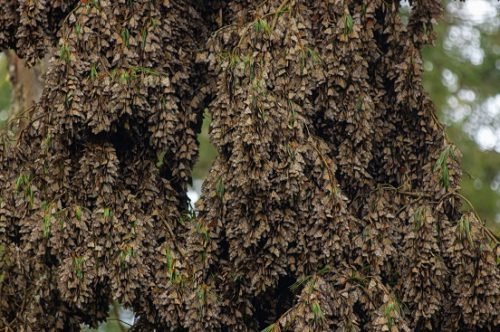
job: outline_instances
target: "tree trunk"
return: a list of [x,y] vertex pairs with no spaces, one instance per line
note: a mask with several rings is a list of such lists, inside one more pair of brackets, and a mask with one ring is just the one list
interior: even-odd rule
[[[22,114],[26,112],[30,108],[37,102],[39,101],[42,94],[44,84],[43,80],[43,76],[47,68],[47,60],[46,58],[42,60],[34,67],[28,67],[23,59],[21,59],[12,51],[7,51],[6,53],[9,69],[9,76],[12,86],[11,116],[19,115],[23,118]],[[23,119],[20,125],[22,125],[26,120],[26,118]]]

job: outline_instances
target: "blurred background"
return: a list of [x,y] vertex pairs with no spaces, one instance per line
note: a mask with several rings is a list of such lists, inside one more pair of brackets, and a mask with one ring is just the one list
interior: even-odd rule
[[[446,125],[449,136],[463,154],[462,164],[464,171],[462,186],[463,194],[470,200],[481,217],[495,234],[500,235],[500,3],[496,0],[468,0],[467,2],[445,1],[445,14],[437,27],[438,38],[435,46],[424,49],[425,87],[435,104],[442,122]],[[5,130],[7,121],[12,112],[19,108],[10,101],[16,93],[9,78],[16,76],[17,80],[33,81],[33,72],[25,69],[13,55],[0,54],[0,130]],[[200,156],[194,171],[194,180],[189,195],[193,202],[199,198],[202,183],[216,154],[216,150],[209,142],[208,130],[210,115],[206,110],[202,131],[199,136],[200,148]],[[129,324],[133,323],[133,313],[116,305],[110,308],[110,316],[107,322],[102,324],[97,331],[115,332],[126,331]],[[404,17],[408,16],[410,9],[407,1],[403,1],[401,13]],[[36,86],[28,90],[35,94],[39,93]]]

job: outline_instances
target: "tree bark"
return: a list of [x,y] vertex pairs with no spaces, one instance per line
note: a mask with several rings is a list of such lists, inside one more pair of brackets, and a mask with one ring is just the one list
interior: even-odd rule
[[[23,59],[19,58],[13,51],[7,51],[6,53],[9,69],[9,76],[12,86],[11,109],[10,115],[19,115],[34,105],[40,99],[43,89],[44,84],[43,77],[47,67],[47,58],[43,59],[34,67],[28,67]],[[21,126],[25,122],[21,119]]]

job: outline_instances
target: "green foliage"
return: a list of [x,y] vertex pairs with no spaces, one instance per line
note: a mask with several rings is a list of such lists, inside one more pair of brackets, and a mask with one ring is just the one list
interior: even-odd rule
[[447,191],[450,185],[449,178],[448,160],[450,156],[454,159],[456,159],[456,157],[454,153],[451,145],[448,145],[441,153],[434,167],[434,172],[439,172],[442,185],[444,186]]
[[48,238],[50,237],[51,221],[51,215],[49,214],[47,214],[43,216],[43,229],[42,227],[43,236],[44,238]]
[[121,269],[125,269],[130,261],[130,259],[136,256],[136,254],[135,250],[131,247],[127,247],[123,249],[122,249],[119,256],[119,260]]
[[105,219],[107,219],[111,218],[113,214],[111,210],[108,208],[104,208],[103,213]]
[[413,221],[415,230],[419,230],[422,226],[424,221],[424,218],[423,209],[420,207],[415,210],[413,217]]
[[82,257],[75,257],[74,259],[73,257],[73,262],[74,272],[77,278],[81,280],[82,278],[83,280],[84,273],[83,275],[83,270],[84,258]]
[[268,23],[265,19],[259,19],[255,21],[254,26],[254,27],[257,32],[266,33],[270,33],[271,29]]
[[349,14],[348,13],[345,17],[344,22],[344,33],[347,35],[353,32],[353,28],[354,24],[353,17]]
[[90,72],[90,77],[91,79],[95,79],[97,76],[97,68],[95,64],[94,63],[91,67]]
[[80,36],[82,32],[81,25],[78,23],[76,23],[75,26],[75,31],[78,37],[79,36]]
[[465,214],[464,213],[458,223],[458,228],[459,236],[461,239],[465,239],[471,243],[473,242],[472,238],[471,229],[471,224],[469,220]]
[[[500,129],[500,118],[489,115],[481,106],[487,99],[498,94],[498,85],[500,81],[500,69],[498,65],[498,50],[500,46],[500,29],[490,24],[490,19],[482,23],[472,22],[448,12],[436,27],[437,37],[435,47],[425,47],[423,54],[425,67],[424,80],[424,85],[438,109],[441,120],[447,124],[447,133],[454,144],[462,153],[461,161],[464,174],[462,181],[462,194],[470,200],[481,217],[495,233],[500,234],[500,223],[494,222],[500,218],[500,154],[493,150],[481,150],[478,144],[471,135],[475,134],[480,126],[490,127],[494,131]],[[464,49],[470,47],[474,40],[466,40],[456,33],[462,29],[472,35],[477,34],[480,49],[475,51],[483,54],[482,62],[475,62],[465,56]],[[451,73],[456,81],[451,87],[443,78],[444,72]],[[463,98],[463,91],[472,91],[474,95],[474,100]],[[445,175],[446,168],[441,168],[441,176]],[[463,4],[453,3],[453,5],[460,6]],[[459,111],[465,114],[457,116]]]
[[70,51],[68,45],[64,42],[63,41],[60,45],[59,52],[59,57],[64,61],[67,63],[69,63],[71,59],[71,56]]
[[325,316],[323,312],[319,303],[320,302],[314,301],[311,305],[311,310],[314,316],[314,320],[318,322],[320,322],[324,320],[325,318]]
[[128,29],[126,28],[124,28],[121,32],[121,34],[122,40],[126,47],[129,47],[130,45],[130,33]]
[[78,221],[81,221],[82,213],[82,211],[80,207],[78,205],[75,209],[75,215]]
[[384,315],[386,319],[388,328],[391,329],[394,325],[394,321],[396,317],[400,316],[400,310],[401,310],[399,305],[396,301],[392,300],[391,300],[385,305],[384,310]]
[[275,323],[273,324],[272,324],[268,326],[260,332],[275,332],[280,331],[279,326],[279,324]]
[[225,190],[224,183],[222,177],[219,177],[217,181],[216,188],[216,192],[218,197],[219,197],[222,201],[224,196]]

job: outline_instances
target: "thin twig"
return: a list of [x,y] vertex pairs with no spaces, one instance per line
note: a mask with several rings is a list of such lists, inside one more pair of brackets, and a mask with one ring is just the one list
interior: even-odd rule
[[[172,229],[166,220],[162,219],[162,223],[164,224],[167,229],[168,233],[171,235],[172,239],[175,239],[176,237]],[[173,241],[173,243],[178,252],[182,258],[186,259],[186,256],[182,249],[179,247],[176,241]]]
[[275,13],[271,27],[271,30],[274,30],[276,26],[278,18],[279,18],[280,14],[286,5],[288,4],[289,0],[284,0],[280,5],[278,8]]

